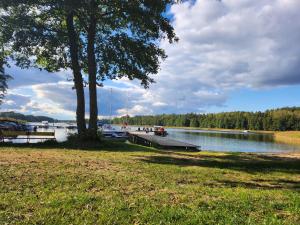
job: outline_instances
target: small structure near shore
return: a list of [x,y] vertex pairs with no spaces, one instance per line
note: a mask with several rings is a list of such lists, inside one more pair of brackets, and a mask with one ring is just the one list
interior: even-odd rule
[[168,138],[149,134],[150,133],[138,132],[128,132],[128,137],[129,141],[133,143],[151,147],[155,147],[167,149],[183,149],[188,150],[199,151],[200,146],[198,146],[191,144],[183,142]]
[[6,140],[10,141],[11,140],[26,140],[29,144],[30,140],[55,140],[55,132],[39,132],[21,131],[8,131],[0,130],[0,141],[5,142]]

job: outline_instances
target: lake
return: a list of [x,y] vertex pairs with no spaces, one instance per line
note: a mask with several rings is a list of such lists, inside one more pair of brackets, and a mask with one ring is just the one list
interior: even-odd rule
[[274,142],[273,135],[269,134],[244,133],[240,132],[209,131],[205,130],[194,130],[172,129],[168,129],[168,137],[176,139],[182,141],[200,146],[202,150],[217,151],[245,152],[266,152],[270,153],[287,152],[300,152],[300,147],[292,145],[278,143]]
[[[278,143],[274,142],[272,134],[261,134],[251,133],[219,131],[195,130],[168,128],[167,130],[169,134],[168,137],[174,139],[199,146],[201,146],[201,150],[215,151],[248,152],[265,152],[269,153],[290,152],[300,152],[300,147],[291,145]],[[61,142],[66,140],[68,134],[75,132],[64,128],[55,128],[55,136],[57,140]],[[53,131],[53,127],[48,129],[37,129],[40,131]],[[136,130],[138,126],[132,126],[130,130]],[[117,129],[120,128],[117,126],[113,126]],[[59,124],[57,125],[66,126],[63,124]]]

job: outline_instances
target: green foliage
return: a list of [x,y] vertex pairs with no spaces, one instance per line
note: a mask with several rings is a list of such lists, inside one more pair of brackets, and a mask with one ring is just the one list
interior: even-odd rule
[[0,112],[0,117],[3,118],[10,118],[23,121],[32,122],[39,122],[46,121],[51,122],[55,122],[58,121],[50,117],[42,116],[25,115],[20,113],[10,112]]
[[1,26],[3,27],[4,47],[9,54],[10,59],[18,66],[22,68],[37,67],[52,72],[68,68],[69,66],[67,47],[68,47],[67,35],[65,23],[62,23],[65,15],[60,9],[61,5],[56,2],[58,1],[27,1],[18,0],[14,1],[10,1],[0,4],[0,8],[6,12],[0,15]]
[[[162,39],[167,39],[171,43],[178,40],[170,21],[165,15],[167,7],[178,2],[173,0],[154,0],[136,1],[114,0],[110,1],[90,0],[66,1],[52,0],[28,1],[20,0],[12,1],[0,2],[0,9],[6,12],[0,14],[0,25],[3,29],[3,41],[11,59],[21,68],[36,67],[52,72],[69,68],[73,69],[75,88],[77,92],[77,120],[79,132],[86,130],[83,125],[84,115],[84,97],[83,83],[89,85],[90,101],[90,120],[89,127],[96,132],[97,112],[97,93],[96,85],[107,79],[119,79],[126,76],[129,80],[138,79],[145,88],[155,81],[148,75],[158,73],[161,60],[167,57],[164,51],[159,44]],[[81,70],[88,74],[88,81],[82,81]]]
[[97,135],[90,134],[88,130],[86,133],[80,135],[76,133],[75,134],[71,134],[67,137],[67,141],[75,146],[81,146],[81,143],[84,142],[91,142],[91,143],[96,142],[101,142],[103,140],[103,136],[102,136],[101,132],[97,132]]
[[[128,118],[129,125],[161,125],[165,126],[188,127],[213,128],[233,129],[250,130],[264,130],[277,131],[300,130],[300,107],[293,107],[291,108],[285,108],[270,110],[263,112],[230,112],[210,114],[188,114],[178,115],[174,114],[166,115],[167,114],[151,116],[137,116]],[[112,123],[121,124],[125,119],[123,118],[115,118]]]
[[91,13],[95,13],[96,21],[95,53],[97,65],[97,78],[101,81],[105,79],[116,79],[125,76],[131,79],[139,79],[146,88],[153,80],[147,75],[157,73],[159,69],[159,60],[166,58],[164,51],[159,46],[159,40],[166,38],[171,42],[178,40],[169,19],[163,16],[167,6],[176,2],[171,0],[139,1],[95,1],[96,9],[91,9],[89,4],[85,0],[77,1],[60,1],[56,0],[28,1],[16,0],[18,1],[8,1],[0,4],[0,8],[4,9],[5,13],[0,15],[0,23],[3,28],[6,46],[9,50],[11,58],[16,62],[18,66],[25,68],[32,66],[40,67],[49,71],[56,71],[62,69],[70,68],[70,56],[66,23],[66,15],[70,10],[74,10],[75,20],[75,27],[80,36],[78,37],[80,62],[85,72],[88,72],[88,59],[87,55],[88,28],[90,24],[90,17]]
[[160,59],[165,59],[166,55],[164,51],[159,45],[159,41],[163,39],[168,39],[170,43],[178,40],[169,19],[164,16],[164,12],[169,5],[176,3],[176,1],[168,0],[136,1],[99,1],[95,0],[86,5],[86,1],[78,1],[83,3],[75,10],[75,14],[78,19],[77,23],[82,31],[81,42],[83,43],[82,54],[82,60],[85,72],[88,72],[88,63],[87,59],[90,60],[88,56],[88,42],[93,39],[93,35],[88,35],[92,25],[95,25],[94,53],[96,60],[96,66],[97,78],[100,82],[106,79],[119,79],[123,77],[127,77],[131,80],[136,79],[140,80],[143,86],[147,87],[154,81],[148,74],[156,74],[159,69]]
[[[1,104],[6,93],[8,86],[7,82],[10,78],[11,80],[11,76],[5,73],[5,68],[4,70],[5,63],[4,54],[5,53],[1,52],[1,48],[0,51],[0,104]],[[1,43],[1,38],[0,39],[0,45]],[[1,33],[1,29],[0,31]],[[1,34],[0,36],[1,37]]]

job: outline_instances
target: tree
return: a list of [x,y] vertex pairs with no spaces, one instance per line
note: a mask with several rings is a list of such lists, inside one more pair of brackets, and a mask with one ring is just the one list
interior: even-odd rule
[[90,108],[90,113],[89,128],[91,133],[95,134],[97,127],[97,118],[98,114],[97,103],[97,85],[106,79],[116,79],[126,77],[131,80],[136,79],[140,80],[142,85],[146,88],[154,81],[149,75],[158,73],[160,59],[165,59],[166,55],[163,49],[159,48],[159,41],[164,38],[168,38],[169,42],[177,41],[173,28],[169,20],[164,15],[167,6],[178,2],[173,0],[161,0],[129,1],[114,0],[109,1],[87,0],[85,5],[77,11],[80,26],[85,30],[85,38],[84,47],[87,60],[85,71],[87,71],[89,80]]
[[0,105],[2,102],[8,87],[7,81],[12,78],[11,76],[5,73],[5,67],[4,69],[6,62],[6,54],[4,48],[4,41],[3,32],[3,28],[1,25],[0,30]]
[[[146,121],[146,124],[151,125],[159,124],[171,126],[189,126],[193,127],[198,125],[198,127],[205,128],[220,128],[262,130],[299,130],[300,128],[300,107],[293,107],[291,108],[285,108],[272,110],[264,112],[234,112],[202,114],[187,114],[183,115],[181,114],[177,115],[173,114],[169,115],[141,116],[131,117],[129,122],[133,125],[141,125],[141,121]],[[113,121],[118,124],[118,117]]]
[[81,72],[80,59],[81,53],[79,35],[74,24],[74,11],[79,5],[70,0],[62,1],[51,0],[29,1],[20,0],[10,1],[8,0],[0,3],[0,8],[6,12],[0,15],[0,24],[3,29],[2,33],[4,37],[5,48],[10,54],[11,61],[15,61],[16,65],[22,68],[37,67],[52,72],[70,68],[73,69],[74,83],[77,99],[77,105],[76,116],[79,135],[85,134],[85,105],[83,84],[83,80]]
[[11,76],[10,76],[5,73],[4,64],[5,64],[4,61],[3,57],[0,54],[0,104],[1,104],[5,95],[6,91],[8,87],[7,82],[10,78],[11,80]]
[[12,47],[13,58],[20,67],[38,66],[51,72],[61,69],[72,68],[74,77],[75,88],[77,92],[77,122],[79,129],[84,131],[85,127],[82,123],[84,114],[84,103],[83,86],[86,82],[82,79],[81,70],[88,74],[88,81],[90,97],[90,112],[89,129],[92,134],[96,136],[98,111],[97,106],[97,85],[106,79],[114,79],[126,77],[131,80],[136,79],[140,80],[142,85],[146,88],[154,81],[149,75],[158,73],[160,59],[166,59],[166,53],[158,46],[159,40],[166,38],[171,42],[178,40],[168,18],[163,15],[168,5],[178,2],[173,0],[116,1],[84,0],[73,1],[69,0],[61,1],[56,0],[18,1],[10,1],[6,6],[7,12],[4,17],[13,31],[10,41],[14,43]]
[[193,117],[190,121],[190,127],[199,127],[199,122],[196,117]]
[[70,50],[70,54],[74,78],[74,82],[77,96],[77,111],[76,109],[77,121],[78,131],[79,135],[83,135],[84,134],[86,129],[85,118],[85,104],[84,91],[83,80],[81,72],[81,68],[79,62],[79,55],[80,53],[78,41],[80,35],[76,33],[74,25],[74,10],[70,9],[67,13],[67,17],[66,21],[68,33],[69,42]]

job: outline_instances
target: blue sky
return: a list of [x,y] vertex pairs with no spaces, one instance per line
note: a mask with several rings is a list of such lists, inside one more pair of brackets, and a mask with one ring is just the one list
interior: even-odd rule
[[300,88],[299,84],[294,86],[284,87],[280,87],[269,89],[262,90],[244,89],[233,91],[226,102],[224,107],[212,107],[207,111],[212,112],[235,111],[263,111],[276,108],[296,106],[300,106],[300,98],[296,97],[300,95]]
[[[208,0],[197,1],[188,1],[171,7],[168,12],[172,19],[175,31],[180,40],[177,44],[170,44],[166,41],[161,41],[160,46],[165,49],[169,57],[161,63],[161,69],[159,73],[153,76],[156,81],[148,90],[143,89],[137,81],[129,81],[125,79],[105,82],[104,88],[98,88],[99,106],[99,111],[102,116],[110,116],[110,104],[113,116],[125,115],[127,111],[132,115],[170,113],[182,113],[193,112],[198,113],[232,111],[255,111],[288,106],[300,106],[300,59],[300,48],[299,44],[300,36],[300,0],[262,0],[258,1],[248,0],[224,0],[220,1]],[[1,111],[11,110],[27,114],[46,115],[61,119],[75,119],[76,98],[72,85],[68,80],[72,75],[71,71],[63,71],[53,74],[33,69],[23,70],[13,67],[7,71],[15,78],[9,84],[9,91],[6,98],[6,102],[1,106]],[[86,108],[88,113],[88,101]]]

